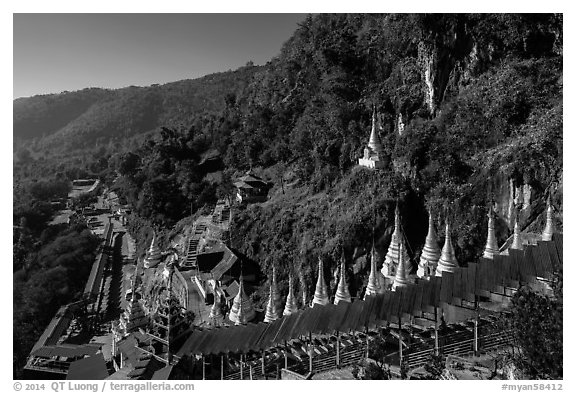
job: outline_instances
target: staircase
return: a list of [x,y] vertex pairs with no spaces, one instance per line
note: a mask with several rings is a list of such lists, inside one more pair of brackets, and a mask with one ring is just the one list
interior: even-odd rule
[[199,241],[199,237],[194,236],[189,239],[186,253],[186,257],[182,266],[184,268],[197,268],[197,254]]
[[200,223],[198,223],[195,227],[194,234],[197,235],[202,235],[206,229],[207,227],[206,223],[202,222]]

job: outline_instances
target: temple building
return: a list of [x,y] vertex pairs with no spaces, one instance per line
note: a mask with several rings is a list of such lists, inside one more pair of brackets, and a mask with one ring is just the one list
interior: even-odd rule
[[176,352],[191,333],[192,321],[191,315],[187,311],[173,294],[171,288],[171,283],[175,268],[174,263],[168,266],[169,276],[163,278],[162,282],[158,284],[160,291],[155,307],[150,314],[150,326],[146,333],[147,338],[138,344],[139,349],[151,355],[156,359],[168,365],[174,364],[173,354]]
[[284,316],[289,315],[298,311],[298,308],[296,298],[294,294],[294,289],[293,287],[294,281],[291,275],[289,278],[289,291],[286,299],[286,303],[284,308],[283,313]]
[[[391,281],[393,281],[396,275],[396,269],[400,260],[399,253],[401,244],[403,245],[402,249],[404,260],[409,262],[409,257],[404,243],[404,239],[400,223],[400,215],[398,206],[397,204],[395,211],[395,224],[394,231],[391,237],[391,241],[381,271],[382,275],[389,279]],[[407,275],[411,274],[411,268],[409,266]]]
[[139,348],[155,356],[158,360],[162,359],[165,364],[173,364],[173,355],[186,339],[191,332],[191,328],[192,322],[176,298],[169,294],[166,298],[160,302],[159,306],[155,312],[151,314],[151,327],[147,334],[150,340],[142,342]]
[[351,303],[351,297],[346,280],[346,276],[345,259],[343,253],[342,257],[340,271],[340,277],[334,302],[336,305],[340,302],[346,302]]
[[493,259],[494,255],[497,255],[499,252],[496,236],[495,226],[494,219],[494,212],[491,206],[488,214],[488,229],[487,240],[483,255],[486,259]]
[[245,324],[249,322],[255,318],[256,314],[251,300],[246,294],[244,288],[244,279],[242,275],[240,275],[239,282],[239,289],[237,294],[234,299],[232,307],[228,317],[231,321],[237,325],[241,324]]
[[441,253],[438,243],[436,231],[434,225],[432,213],[430,211],[429,216],[429,226],[427,235],[418,266],[417,276],[421,278],[429,278],[434,276]]
[[446,226],[445,241],[436,271],[435,277],[441,277],[443,272],[448,272],[453,273],[458,267],[458,262],[455,256],[454,248],[453,247],[450,232],[450,227],[448,219],[446,221]]
[[236,199],[239,203],[246,203],[263,202],[267,200],[268,192],[272,185],[261,178],[253,174],[251,170],[238,179],[234,184],[237,190]]
[[312,302],[312,307],[314,304],[325,305],[329,303],[329,297],[326,283],[324,278],[323,271],[323,262],[320,256],[319,258],[318,271],[318,275],[317,282],[314,295]]
[[367,146],[364,150],[364,154],[362,158],[359,159],[359,165],[367,167],[373,169],[381,169],[385,167],[385,162],[383,161],[384,155],[383,149],[378,135],[376,123],[376,112],[374,109],[372,119],[372,127],[369,142]]
[[154,232],[153,238],[144,260],[144,268],[151,268],[157,266],[161,260],[162,256],[161,251],[157,244],[157,238]]

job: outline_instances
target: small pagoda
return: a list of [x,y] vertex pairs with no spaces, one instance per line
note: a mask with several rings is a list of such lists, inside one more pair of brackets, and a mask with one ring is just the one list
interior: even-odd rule
[[144,268],[152,268],[156,266],[160,263],[162,257],[160,248],[157,244],[157,240],[156,233],[154,233],[150,246],[146,254],[144,261]]
[[294,294],[294,286],[293,288],[294,281],[292,276],[290,276],[289,279],[289,289],[288,294],[286,299],[286,303],[284,308],[283,313],[284,316],[289,315],[298,311],[298,308],[296,298]]
[[436,276],[441,277],[443,272],[448,272],[453,273],[459,267],[458,262],[455,256],[455,252],[452,244],[451,235],[450,225],[448,219],[446,220],[445,241],[436,271]]
[[546,224],[544,230],[542,234],[542,240],[545,241],[551,241],[552,239],[553,234],[555,230],[554,226],[553,209],[551,201],[551,198],[549,197],[547,202],[546,219]]
[[269,298],[267,303],[265,317],[263,322],[272,322],[281,317],[280,308],[280,295],[277,288],[276,275],[275,267],[273,267],[272,277],[270,284],[270,291]]
[[441,253],[438,243],[436,231],[434,225],[432,213],[429,211],[429,223],[428,232],[418,266],[417,275],[418,277],[427,279],[434,276]]
[[403,255],[403,242],[400,245],[400,254],[399,252],[400,260],[396,269],[396,273],[392,287],[392,290],[395,291],[398,287],[407,286],[410,282],[408,275],[409,269],[406,265],[406,261]]
[[127,305],[126,308],[120,317],[119,326],[119,330],[122,335],[125,336],[144,327],[148,324],[149,320],[143,309],[142,305],[138,299],[136,294],[138,274],[138,268],[136,268],[132,282],[132,291],[130,300]]
[[237,325],[244,324],[248,323],[255,318],[256,314],[251,300],[246,294],[244,288],[244,279],[241,273],[239,280],[239,285],[238,292],[234,299],[233,304],[228,317],[230,321]]
[[484,250],[483,257],[489,259],[493,259],[495,255],[499,255],[499,250],[497,242],[496,235],[494,219],[494,212],[491,206],[488,215],[488,231],[486,245]]
[[335,306],[340,302],[346,302],[351,303],[351,297],[346,280],[346,272],[344,252],[342,255],[340,270],[340,277],[334,301]]
[[[395,225],[391,240],[381,271],[382,275],[392,281],[396,275],[396,271],[400,258],[400,249],[402,249],[403,257],[405,261],[409,261],[409,257],[406,250],[404,239],[400,223],[400,214],[398,205],[396,205],[395,214]],[[410,266],[408,269],[408,275],[412,274]]]
[[318,267],[318,275],[317,282],[314,295],[312,302],[312,307],[315,304],[325,305],[329,303],[329,297],[326,283],[324,278],[323,269],[323,262],[320,256],[319,258]]
[[372,127],[369,142],[367,146],[364,150],[364,154],[362,158],[359,159],[359,165],[372,169],[383,169],[385,166],[385,162],[383,161],[384,155],[383,149],[378,134],[377,129],[376,112],[374,108],[372,116]]
[[373,242],[371,253],[371,268],[367,287],[365,292],[365,296],[371,296],[384,293],[386,289],[385,286],[385,279],[379,271],[378,272],[377,265],[375,245],[373,240]]

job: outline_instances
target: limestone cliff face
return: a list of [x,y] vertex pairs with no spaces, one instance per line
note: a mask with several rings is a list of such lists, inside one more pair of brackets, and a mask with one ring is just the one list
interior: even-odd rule
[[515,222],[516,209],[518,209],[520,227],[525,231],[540,233],[543,229],[545,225],[546,206],[548,193],[551,193],[556,227],[560,231],[563,227],[563,180],[561,178],[558,184],[552,184],[550,189],[546,190],[538,189],[529,184],[520,184],[515,180],[504,175],[500,175],[493,179],[493,193],[495,201],[495,210],[500,222],[508,227],[509,233],[512,232]]
[[472,38],[467,34],[465,25],[457,24],[442,34],[436,32],[421,40],[418,46],[418,61],[420,66],[426,103],[431,117],[435,117],[440,106],[446,95],[447,91],[457,90],[461,80],[466,78],[475,73],[480,61],[479,51]]
[[[435,117],[437,112],[445,98],[458,91],[461,86],[468,84],[470,80],[487,70],[495,59],[505,57],[508,53],[502,46],[502,42],[493,41],[488,32],[479,41],[474,32],[478,22],[458,16],[454,16],[436,24],[422,26],[422,36],[418,44],[418,61],[426,105],[431,117]],[[512,48],[526,56],[541,56],[562,53],[563,46],[562,25],[562,15],[558,14],[554,16],[556,23],[551,22],[540,25],[536,24],[524,30],[520,30],[516,27],[508,26],[508,35],[522,36],[519,47]]]
[[529,184],[519,184],[512,179],[503,175],[499,175],[493,181],[493,192],[495,200],[495,209],[498,217],[504,221],[509,229],[513,229],[516,211],[518,207],[520,214],[521,226],[523,226],[524,222],[529,220],[532,215],[533,211],[540,211],[542,208],[542,193],[536,190]]

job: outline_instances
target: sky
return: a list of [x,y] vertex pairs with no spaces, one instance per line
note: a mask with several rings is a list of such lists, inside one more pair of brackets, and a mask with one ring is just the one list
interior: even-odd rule
[[279,53],[283,43],[290,38],[299,23],[305,18],[306,14],[13,14],[13,98],[81,89],[87,87],[119,88],[134,85],[141,86],[195,78],[216,72],[225,71],[243,66],[250,60],[257,65],[263,65]]

